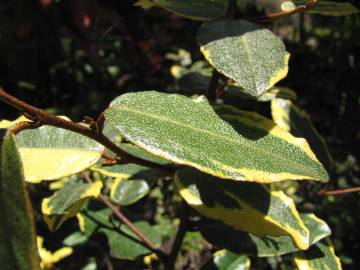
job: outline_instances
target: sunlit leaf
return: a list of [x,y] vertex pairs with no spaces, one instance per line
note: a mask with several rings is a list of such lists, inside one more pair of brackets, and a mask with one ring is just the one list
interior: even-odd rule
[[[273,236],[268,236],[258,237],[252,234],[236,230],[220,221],[210,220],[204,220],[200,226],[200,230],[203,236],[210,242],[218,247],[225,248],[239,254],[244,254],[252,256],[263,257],[278,256],[297,251],[299,250],[293,243],[291,237],[284,235],[275,237]],[[309,244],[312,245],[325,237],[329,236],[331,232],[326,223],[312,214],[300,214],[300,216],[309,231]]]
[[333,246],[329,240],[324,240],[317,243],[308,250],[296,252],[294,255],[294,261],[296,265],[299,270],[319,270],[317,269],[326,270],[341,270],[342,268],[340,260],[336,255]]
[[258,96],[262,94],[287,75],[288,71],[288,64],[289,56],[282,41],[269,30],[247,21],[242,20],[238,21],[234,20],[222,20],[204,23],[200,28],[198,34],[198,40],[201,46],[201,50],[207,60],[220,72],[235,81],[243,90],[246,93],[253,96]]
[[324,139],[317,131],[313,125],[308,115],[289,100],[279,98],[271,100],[271,110],[272,116],[276,124],[285,130],[297,137],[302,137],[306,139],[318,159],[323,165],[329,173],[332,171],[333,165],[333,161],[326,144]]
[[220,118],[204,98],[191,99],[180,95],[171,95],[152,91],[124,94],[113,101],[105,113],[105,119],[129,141],[155,155],[179,164],[188,165],[221,178],[268,183],[285,180],[308,179],[327,181],[328,175],[314,155],[305,140],[296,138],[279,128],[271,121],[257,114],[240,111],[237,115],[222,116],[227,122]]
[[249,232],[258,236],[265,236],[269,235],[273,236],[290,235],[296,246],[301,249],[307,249],[309,246],[309,232],[300,217],[291,198],[287,197],[282,191],[270,191],[265,187],[259,184],[238,182],[223,180],[202,173],[193,169],[179,169],[176,174],[175,182],[180,194],[183,198],[190,206],[203,215],[211,219],[220,220],[231,227],[235,230]]
[[[17,134],[16,138],[18,147],[23,164],[25,180],[32,183],[38,183],[44,180],[54,180],[80,172],[84,170],[97,162],[105,148],[98,143],[82,135],[67,130],[49,126],[44,126],[37,129],[31,130],[25,130]],[[13,121],[2,121],[0,124],[3,128],[9,128],[22,121],[26,121],[26,118],[21,117]]]

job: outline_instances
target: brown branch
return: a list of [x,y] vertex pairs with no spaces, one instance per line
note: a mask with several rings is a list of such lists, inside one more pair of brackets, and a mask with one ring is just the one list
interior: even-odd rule
[[[48,125],[72,131],[81,134],[94,140],[101,144],[113,152],[121,158],[121,164],[129,163],[133,163],[138,164],[145,166],[173,172],[174,170],[173,168],[168,166],[155,163],[138,158],[127,153],[119,147],[103,134],[98,130],[102,129],[104,119],[102,114],[99,118],[96,123],[96,124],[100,126],[96,129],[92,129],[86,126],[66,120],[57,116],[50,114],[23,101],[9,94],[0,86],[0,99],[11,106],[23,111],[29,115],[32,119],[36,119],[36,126]],[[31,128],[35,128],[30,124],[25,124],[21,127],[14,131],[18,132],[22,130],[26,127]]]
[[171,270],[175,269],[175,266],[176,260],[181,249],[182,244],[188,228],[189,222],[189,208],[187,204],[183,201],[181,211],[180,222],[177,233],[175,237],[174,243],[172,245],[171,250],[169,256],[166,261],[165,270]]
[[356,192],[360,193],[360,187],[356,187],[352,188],[343,189],[335,190],[320,190],[318,194],[321,195],[325,196],[336,195],[342,195],[352,193],[356,193]]
[[[113,213],[117,218],[131,229],[141,240],[152,252],[154,252],[160,257],[164,258],[165,254],[150,240],[146,237],[144,233],[140,230],[122,213],[117,206],[111,203],[107,197],[101,194],[99,196],[99,200],[110,209],[111,209]],[[86,182],[91,183],[93,182],[89,174],[87,173],[83,173],[82,175]]]
[[247,20],[259,23],[262,23],[277,20],[283,17],[290,16],[298,13],[302,13],[313,8],[318,4],[319,0],[308,0],[306,4],[297,6],[294,10],[288,11],[283,11],[270,14],[263,16],[254,17],[250,18],[246,18]]

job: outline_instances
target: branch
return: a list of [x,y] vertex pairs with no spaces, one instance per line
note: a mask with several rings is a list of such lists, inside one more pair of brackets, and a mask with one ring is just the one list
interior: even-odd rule
[[327,196],[332,195],[342,195],[352,193],[356,193],[356,192],[360,193],[360,187],[356,187],[352,188],[336,190],[320,190],[318,194],[321,195]]
[[96,129],[66,120],[54,115],[48,113],[25,102],[9,94],[0,86],[0,99],[11,106],[16,108],[26,113],[33,122],[29,122],[29,124],[22,124],[14,128],[13,132],[19,132],[28,128],[35,128],[44,125],[48,125],[72,131],[81,134],[94,140],[106,147],[117,155],[121,157],[120,163],[124,164],[127,163],[133,163],[168,171],[172,172],[175,170],[168,166],[158,164],[138,158],[127,153],[115,144],[101,132],[103,127],[104,119],[103,114],[100,114],[99,118],[96,123],[99,126]]
[[[111,209],[113,213],[118,219],[129,227],[141,240],[151,251],[156,253],[160,258],[164,258],[166,255],[158,248],[156,246],[152,241],[147,238],[144,233],[135,226],[118,208],[118,207],[111,203],[107,197],[101,194],[99,196],[99,200],[106,206],[110,209]],[[91,178],[88,173],[84,173],[82,174],[86,182],[91,183],[93,182]]]
[[181,246],[187,231],[189,223],[189,208],[185,202],[183,200],[182,204],[180,222],[177,233],[168,258],[165,266],[165,270],[171,270],[175,269],[175,266],[176,260],[181,249]]
[[263,16],[248,18],[246,19],[248,20],[259,23],[262,23],[277,20],[283,17],[290,16],[298,13],[302,13],[313,8],[318,4],[319,0],[308,0],[306,4],[297,6],[294,10],[288,11],[283,11]]

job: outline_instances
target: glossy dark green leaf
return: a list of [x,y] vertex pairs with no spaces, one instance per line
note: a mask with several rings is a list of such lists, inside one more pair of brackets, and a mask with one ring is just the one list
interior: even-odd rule
[[326,270],[341,270],[342,268],[340,260],[336,255],[333,246],[329,240],[326,239],[317,243],[308,250],[296,252],[294,255],[294,260],[295,264],[299,270],[319,270],[317,269]]
[[250,259],[246,256],[233,253],[227,250],[220,250],[213,254],[213,255],[209,261],[207,262],[205,266],[200,269],[204,270],[250,270]]
[[198,40],[201,46],[201,50],[207,60],[220,72],[233,80],[242,88],[245,93],[255,97],[259,96],[269,89],[276,83],[287,75],[289,56],[282,41],[269,30],[247,21],[241,20],[221,20],[204,23],[200,28],[198,34]]
[[333,168],[333,161],[331,156],[329,152],[325,141],[322,136],[318,133],[316,129],[312,123],[310,117],[303,111],[289,100],[278,98],[271,101],[271,107],[272,117],[276,124],[285,130],[297,137],[301,137],[306,139],[317,158],[321,162],[325,168],[330,174]]
[[180,16],[191,19],[196,20],[200,20],[204,21],[206,20],[210,20],[224,16],[227,12],[228,2],[227,0],[140,0],[135,4],[149,10],[152,6],[163,8]]
[[[152,252],[148,248],[141,244],[138,237],[125,225],[120,223],[115,219],[111,217],[111,212],[109,209],[103,208],[96,209],[88,204],[88,207],[81,212],[80,222],[82,228],[87,235],[94,233],[101,234],[107,237],[110,254],[113,258],[122,259],[133,260],[140,256],[146,255]],[[145,221],[138,221],[133,224],[142,231],[151,241],[157,245],[160,245],[161,241],[161,235],[155,228]]]
[[217,115],[207,101],[202,97],[194,99],[175,94],[171,95],[152,91],[145,92],[131,93],[123,95],[114,100],[105,112],[105,119],[124,136],[127,140],[153,154],[176,163],[194,167],[202,171],[222,178],[267,183],[285,180],[310,179],[327,181],[328,175],[314,155],[305,140],[294,137],[277,126],[271,121],[254,113],[239,111],[236,116],[226,116],[226,122]]
[[189,168],[177,170],[175,179],[175,183],[181,195],[188,205],[206,217],[221,221],[230,226],[236,231],[241,231],[248,232],[261,237],[269,235],[274,236],[288,235],[292,238],[295,245],[300,249],[307,249],[309,246],[309,233],[308,229],[304,224],[297,211],[294,202],[281,191],[270,191],[265,187],[259,184],[222,180]]
[[42,201],[42,211],[44,219],[48,226],[51,231],[57,230],[66,220],[70,218],[75,216],[80,210],[83,206],[86,201],[90,198],[96,198],[100,194],[103,184],[99,181],[92,183],[85,183],[81,181],[70,179],[64,186],[64,187],[57,191],[50,197],[46,198]]
[[6,135],[3,142],[0,137],[1,154],[0,161],[0,202],[1,206],[0,215],[0,270],[40,270],[40,264],[36,244],[36,236],[33,218],[32,207],[27,192],[23,177],[22,165],[18,151],[15,144],[15,138],[11,135]]
[[[23,164],[24,170],[25,180],[34,183],[38,183],[44,180],[54,180],[80,172],[84,170],[97,162],[100,158],[103,151],[104,147],[98,143],[82,135],[63,129],[48,126],[44,126],[37,129],[23,131],[16,136],[17,143]],[[15,120],[12,125],[19,120]]]
[[[297,251],[299,250],[293,243],[290,237],[285,235],[276,237],[270,236],[258,237],[249,233],[238,231],[220,221],[210,220],[206,220],[201,223],[200,230],[203,236],[210,242],[218,247],[225,248],[239,254],[245,254],[251,256],[263,257],[278,256]],[[300,216],[309,232],[309,244],[312,245],[325,237],[329,236],[331,232],[326,223],[312,214],[301,214]]]
[[141,180],[132,180],[116,179],[112,185],[110,195],[111,193],[111,199],[117,203],[124,206],[133,204],[141,199],[149,193],[150,187],[147,181]]

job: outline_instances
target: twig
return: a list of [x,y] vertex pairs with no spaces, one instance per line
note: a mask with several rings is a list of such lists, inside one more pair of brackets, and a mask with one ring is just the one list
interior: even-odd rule
[[[111,209],[113,213],[117,218],[131,229],[141,240],[150,250],[156,253],[159,257],[163,257],[166,255],[158,248],[157,248],[155,244],[145,236],[145,234],[134,225],[118,208],[118,207],[111,203],[107,197],[101,194],[99,196],[99,200],[110,209]],[[82,174],[86,182],[91,183],[93,182],[91,178],[88,173],[84,173]]]
[[208,100],[213,102],[216,101],[217,95],[218,81],[219,83],[220,73],[215,69],[214,68],[212,75],[209,85],[206,95],[206,96]]
[[175,266],[176,260],[181,249],[181,246],[187,231],[189,223],[189,208],[185,202],[183,200],[181,211],[180,222],[177,233],[168,258],[167,259],[165,267],[165,270],[173,270]]
[[267,22],[272,21],[279,19],[283,17],[290,16],[298,13],[302,13],[308,10],[313,8],[318,4],[319,0],[308,0],[306,4],[297,6],[295,9],[288,11],[283,11],[270,14],[263,16],[249,18],[245,18],[248,20],[259,23]]
[[[119,147],[103,134],[100,132],[102,129],[104,120],[103,115],[100,115],[96,123],[98,127],[96,130],[77,123],[72,122],[48,113],[25,102],[9,94],[0,86],[0,100],[28,114],[33,119],[37,126],[47,125],[69,130],[83,135],[96,141],[115,153],[117,155],[121,157],[121,163],[133,163],[168,171],[173,171],[174,169],[168,166],[155,163],[138,158],[127,153]],[[34,124],[25,124],[21,127],[14,131],[18,132],[24,130],[24,128],[34,128]]]
[[335,190],[320,190],[318,194],[321,195],[327,196],[332,195],[342,195],[346,194],[353,193],[357,192],[360,193],[360,187],[356,187],[352,188],[343,189]]

